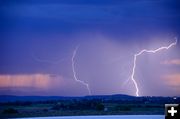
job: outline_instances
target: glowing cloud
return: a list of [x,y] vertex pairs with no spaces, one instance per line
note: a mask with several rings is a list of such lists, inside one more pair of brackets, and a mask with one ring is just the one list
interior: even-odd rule
[[171,60],[167,60],[162,62],[161,64],[170,65],[180,65],[180,59],[173,59]]
[[47,88],[49,84],[50,80],[50,76],[47,74],[28,74],[30,75],[26,74],[28,75],[24,74],[20,74],[18,75],[0,75],[0,87],[27,87],[42,88]]
[[180,73],[175,73],[177,74],[169,74],[162,77],[162,78],[166,80],[167,84],[171,86],[180,87]]

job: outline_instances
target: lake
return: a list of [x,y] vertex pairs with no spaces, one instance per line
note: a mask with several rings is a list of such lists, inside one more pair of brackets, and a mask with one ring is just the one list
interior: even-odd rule
[[[164,115],[113,115],[111,116],[69,116],[55,117],[41,117],[27,118],[20,118],[23,119],[164,119]],[[18,119],[20,119],[19,117]]]

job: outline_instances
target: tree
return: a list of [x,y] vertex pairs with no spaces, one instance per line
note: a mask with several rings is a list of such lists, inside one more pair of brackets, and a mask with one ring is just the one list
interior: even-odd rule
[[98,103],[96,106],[96,110],[100,111],[104,110],[104,105],[102,103]]
[[9,109],[6,109],[2,112],[5,114],[14,114],[19,112],[17,110],[12,108],[7,108]]

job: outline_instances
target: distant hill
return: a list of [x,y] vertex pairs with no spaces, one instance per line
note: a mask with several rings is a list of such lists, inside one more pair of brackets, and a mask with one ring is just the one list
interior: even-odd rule
[[58,100],[73,99],[105,99],[109,100],[114,99],[127,99],[125,100],[131,99],[136,97],[125,95],[101,95],[87,96],[77,97],[73,97],[57,96],[21,96],[5,95],[0,95],[0,102],[8,102],[23,101],[41,101],[54,100]]
[[20,96],[4,95],[0,95],[0,102],[7,102],[24,101],[40,101],[57,100],[63,100],[80,99],[90,99],[88,100],[95,99],[112,100],[114,101],[119,100],[123,100],[127,101],[136,100],[151,99],[155,100],[166,99],[173,99],[173,97],[137,97],[126,95],[119,94],[115,95],[99,95],[87,96],[77,97],[73,97],[57,96]]
[[53,100],[57,100],[71,98],[69,97],[54,96],[19,96],[5,95],[1,95],[0,98],[0,102],[8,102],[23,101],[40,101]]

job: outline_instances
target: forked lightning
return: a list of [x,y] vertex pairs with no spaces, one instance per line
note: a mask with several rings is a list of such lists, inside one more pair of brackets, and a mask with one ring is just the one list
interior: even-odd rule
[[79,46],[77,46],[73,52],[72,59],[71,58],[72,62],[72,66],[73,76],[75,81],[80,83],[85,86],[86,86],[86,87],[88,91],[89,95],[91,95],[91,91],[89,87],[89,84],[85,82],[78,79],[77,74],[75,68],[75,59]]
[[154,53],[158,52],[162,50],[167,50],[173,46],[177,44],[177,38],[175,38],[175,42],[174,42],[167,46],[163,46],[159,48],[153,50],[149,50],[145,49],[142,50],[138,53],[134,55],[133,66],[131,77],[131,79],[135,87],[136,91],[136,96],[139,96],[139,89],[136,79],[134,78],[135,72],[136,67],[137,57],[144,53]]

